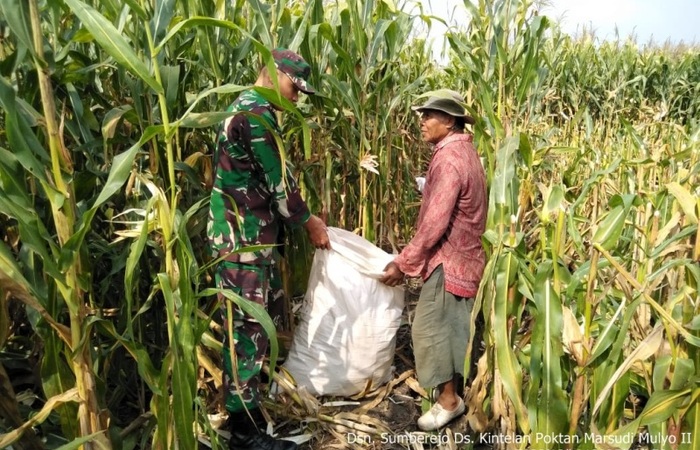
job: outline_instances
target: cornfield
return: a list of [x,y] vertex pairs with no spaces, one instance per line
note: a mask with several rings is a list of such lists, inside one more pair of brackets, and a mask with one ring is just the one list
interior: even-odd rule
[[[424,171],[430,156],[410,107],[417,95],[442,86],[463,92],[476,123],[472,129],[489,181],[489,217],[483,241],[489,259],[474,310],[484,331],[473,339],[484,349],[473,362],[466,395],[468,432],[505,437],[492,448],[576,449],[697,449],[700,441],[700,227],[700,49],[691,45],[639,45],[631,39],[600,43],[594,35],[568,36],[530,0],[464,0],[471,22],[448,32],[449,64],[437,66],[421,33],[437,19],[386,0],[148,0],[1,0],[0,5],[0,435],[0,448],[129,449],[197,448],[198,436],[207,436],[214,448],[226,448],[211,424],[212,386],[221,386],[221,335],[205,237],[215,135],[228,104],[255,81],[259,66],[273,64],[270,49],[281,45],[299,52],[312,65],[312,83],[321,93],[285,107],[283,134],[286,162],[293,165],[310,207],[333,226],[352,230],[392,252],[410,240],[420,200],[412,181]],[[364,410],[334,414],[275,374],[288,399],[276,413],[322,432],[336,433],[336,424],[375,437],[387,427]],[[304,292],[312,251],[299,234],[290,236],[284,278],[290,298]],[[272,327],[272,337],[271,370],[278,351]]]

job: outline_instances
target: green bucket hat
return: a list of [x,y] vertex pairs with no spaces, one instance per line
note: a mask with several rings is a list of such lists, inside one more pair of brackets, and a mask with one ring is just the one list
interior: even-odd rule
[[418,98],[423,98],[428,97],[426,101],[422,104],[417,106],[412,106],[412,110],[416,111],[433,110],[437,110],[455,117],[459,117],[464,119],[467,124],[475,124],[474,118],[467,114],[464,105],[464,98],[456,91],[448,89],[439,89],[422,95]]
[[283,48],[276,48],[272,53],[277,69],[288,75],[297,88],[308,95],[315,94],[315,89],[309,84],[308,80],[310,75],[311,69],[308,63],[298,54],[290,50]]

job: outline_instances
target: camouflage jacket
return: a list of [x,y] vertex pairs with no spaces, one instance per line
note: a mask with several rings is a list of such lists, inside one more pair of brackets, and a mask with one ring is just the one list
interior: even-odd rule
[[224,256],[226,261],[257,265],[271,264],[272,248],[244,251],[247,246],[277,244],[284,223],[293,227],[304,223],[311,217],[308,208],[302,198],[296,181],[288,168],[283,167],[273,132],[279,136],[280,129],[272,105],[253,89],[242,93],[236,101],[229,107],[228,111],[242,111],[224,122],[218,136],[215,158],[215,177],[211,194],[209,218],[207,231],[212,257],[217,258]]

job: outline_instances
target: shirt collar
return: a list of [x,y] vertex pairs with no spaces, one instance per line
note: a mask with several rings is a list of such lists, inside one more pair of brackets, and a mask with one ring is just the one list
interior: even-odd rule
[[458,133],[447,137],[442,140],[436,144],[433,151],[436,152],[438,151],[447,145],[453,142],[464,141],[472,143],[474,137],[470,134],[464,133]]

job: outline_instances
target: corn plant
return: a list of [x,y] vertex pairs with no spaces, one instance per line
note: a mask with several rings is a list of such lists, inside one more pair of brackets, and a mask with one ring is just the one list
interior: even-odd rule
[[[654,210],[680,204],[693,224],[695,201],[686,171],[683,185],[674,183],[675,154],[651,147],[660,135],[637,130],[625,118],[638,120],[646,102],[632,89],[645,87],[646,77],[636,73],[634,58],[641,58],[626,43],[625,63],[611,66],[611,52],[621,44],[604,44],[600,52],[589,41],[573,42],[555,31],[549,39],[543,32],[548,25],[541,16],[525,18],[533,12],[531,2],[497,2],[464,2],[473,17],[467,29],[451,36],[455,73],[465,73],[476,105],[484,106],[484,121],[477,125],[477,143],[492,156],[485,155],[491,181],[489,222],[485,240],[492,249],[480,296],[486,324],[487,362],[496,372],[477,374],[490,380],[489,415],[474,410],[469,416],[477,430],[492,427],[504,434],[523,433],[537,448],[554,448],[559,444],[545,437],[568,436],[569,446],[581,442],[581,448],[593,448],[595,436],[614,435],[620,443],[644,424],[653,432],[680,432],[682,418],[656,412],[662,406],[677,405],[683,412],[693,404],[694,390],[655,393],[653,383],[642,383],[629,368],[650,357],[661,344],[662,329],[672,343],[680,335],[689,347],[696,346],[696,336],[671,314],[665,295],[657,293],[658,301],[644,295],[642,280],[658,287],[668,272],[651,270],[648,232],[642,232]],[[645,171],[668,184],[668,195],[661,197],[637,190],[646,184]],[[631,391],[651,400],[647,412],[628,412]],[[621,256],[633,254],[643,262],[644,274],[619,264]],[[627,337],[640,317],[647,325],[634,329],[639,352],[629,352]],[[596,75],[585,55],[603,64],[596,86],[584,78]],[[672,289],[697,297],[693,277]],[[684,274],[692,259],[674,258],[672,263]],[[562,71],[559,56],[572,48],[582,59],[564,58]],[[566,69],[573,63],[580,70],[573,81]],[[553,120],[560,127],[542,132],[542,124]],[[630,269],[637,272],[637,281],[625,284]],[[604,84],[611,88],[595,92],[590,89]],[[638,418],[622,428],[626,416]],[[565,90],[557,80],[573,85]],[[643,157],[654,153],[653,159],[645,163]],[[646,247],[636,247],[635,242],[647,242]],[[691,224],[688,236],[698,232]],[[590,124],[603,122],[597,131]],[[674,134],[664,133],[666,143]],[[661,426],[668,420],[671,431]],[[678,222],[668,223],[669,232]]]
[[[153,11],[148,4],[105,5],[105,14],[122,13],[116,25],[87,2],[68,0],[69,17],[59,8],[47,8],[45,23],[36,3],[30,1],[26,16],[21,4],[3,4],[9,13],[11,30],[17,34],[18,54],[30,53],[37,76],[43,114],[39,114],[14,93],[29,88],[19,76],[3,80],[3,103],[9,143],[14,150],[3,164],[4,191],[2,212],[15,221],[20,236],[34,236],[21,247],[26,256],[18,261],[11,250],[3,245],[3,287],[43,318],[34,324],[46,344],[42,382],[49,400],[41,414],[2,438],[4,444],[17,440],[24,430],[44,420],[54,408],[61,414],[64,436],[89,446],[111,447],[105,403],[114,399],[100,398],[96,368],[111,368],[110,352],[123,347],[132,357],[140,375],[140,408],[154,417],[153,446],[163,448],[181,445],[191,449],[195,444],[197,361],[196,347],[207,325],[198,317],[199,280],[202,274],[190,236],[191,228],[201,233],[203,201],[194,202],[188,209],[180,209],[180,198],[191,158],[183,161],[182,150],[186,129],[213,125],[225,117],[215,112],[200,114],[192,112],[197,103],[215,93],[234,93],[244,88],[232,84],[202,91],[189,108],[179,107],[181,68],[167,63],[166,52],[179,52],[178,31],[191,29],[194,25],[239,31],[259,48],[271,66],[270,51],[247,32],[231,22],[206,17],[189,19],[170,29],[177,2],[159,2]],[[90,53],[78,62],[96,61],[84,71],[100,83],[89,87],[104,93],[120,85],[131,93],[133,102],[113,107],[104,117],[102,129],[82,125],[83,115],[92,113],[75,94],[74,79],[60,81],[70,103],[70,116],[77,116],[69,140],[63,140],[63,127],[59,128],[54,93],[43,52],[46,40],[56,53],[69,53],[76,42],[90,42]],[[127,227],[116,232],[134,241],[113,259],[125,269],[123,276],[125,304],[117,303],[118,323],[104,317],[111,300],[95,298],[88,285],[100,271],[91,272],[88,260],[98,255],[84,243],[97,214],[114,223],[125,222]],[[108,176],[91,178],[93,190],[79,191],[81,179],[74,173],[73,152],[79,148],[104,150],[102,163],[111,167]],[[44,37],[51,20],[73,22],[70,36]],[[126,198],[107,210],[101,208],[129,179]],[[121,122],[126,140],[139,136],[124,152],[114,138]],[[156,254],[158,264],[141,273],[143,256],[148,248]],[[95,170],[93,151],[79,156],[85,170]],[[37,177],[33,196],[28,196],[25,178],[34,172]],[[90,73],[111,61],[119,65],[119,70]],[[46,131],[37,138],[31,130],[40,117]],[[42,216],[32,212],[38,200],[50,207]],[[70,329],[59,323],[65,307],[70,315]],[[99,236],[99,245],[109,248],[113,236]],[[141,317],[151,311],[161,320],[154,322]],[[105,133],[101,147],[94,144],[98,131]],[[94,339],[102,343],[95,351],[89,345]],[[154,337],[155,349],[143,346]],[[52,238],[47,222],[57,233],[57,239]],[[154,308],[154,302],[163,302],[160,312]],[[65,59],[66,71],[74,58]],[[140,298],[145,284],[148,297]],[[118,216],[115,208],[126,207]],[[122,19],[127,16],[133,19],[130,24]],[[143,146],[149,152],[138,155]],[[43,165],[52,167],[46,175]],[[121,35],[127,31],[130,41]]]

